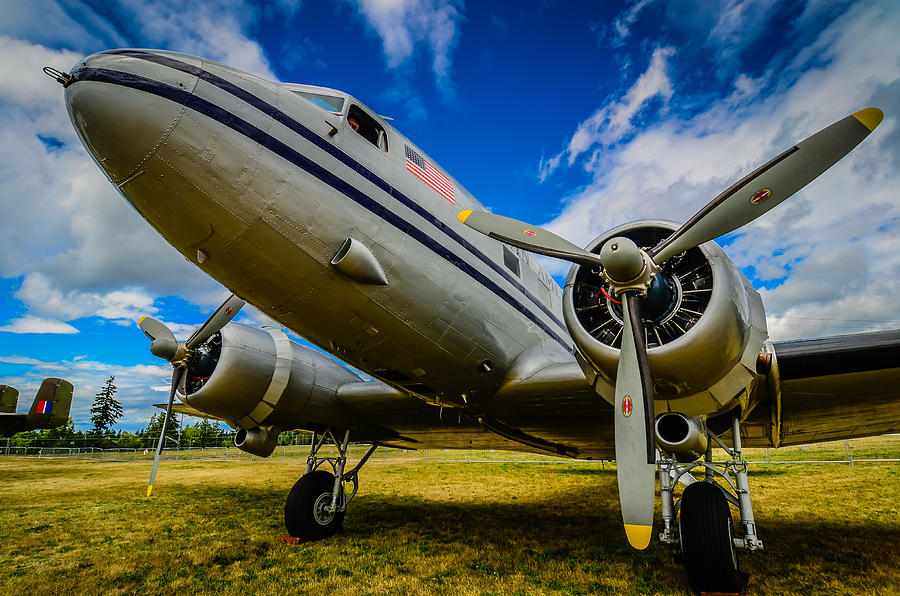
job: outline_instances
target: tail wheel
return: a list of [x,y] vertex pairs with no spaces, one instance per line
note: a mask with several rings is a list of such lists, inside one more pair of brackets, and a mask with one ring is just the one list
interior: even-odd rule
[[696,592],[725,592],[736,593],[741,590],[742,581],[733,540],[734,532],[730,508],[723,492],[717,485],[707,482],[696,482],[686,488],[681,499],[680,530],[683,557],[690,585]]
[[[331,506],[334,483],[334,475],[321,470],[312,472],[301,477],[292,488],[285,503],[285,525],[290,535],[305,540],[318,540],[331,536],[341,529],[345,511],[329,512],[326,507]],[[344,496],[342,488],[339,502],[343,502]]]

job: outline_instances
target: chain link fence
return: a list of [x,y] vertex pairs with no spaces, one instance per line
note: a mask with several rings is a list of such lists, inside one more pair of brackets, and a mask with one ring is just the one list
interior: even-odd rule
[[[900,435],[886,435],[878,437],[872,437],[773,449],[749,448],[744,450],[744,459],[755,465],[834,463],[849,465],[864,462],[900,462]],[[380,447],[369,461],[389,463],[554,463],[558,464],[593,463],[604,465],[609,461],[592,462],[530,453],[493,450],[424,449],[420,450]],[[92,460],[109,462],[152,461],[155,454],[155,445],[142,448],[124,448],[104,449],[88,447],[13,446],[0,440],[0,456],[64,459]],[[216,461],[305,460],[309,452],[309,445],[278,445],[271,456],[263,458],[246,453],[232,446],[167,448],[163,450],[163,459],[174,461]],[[361,459],[369,445],[352,445],[347,459],[351,461]],[[320,457],[337,457],[336,447],[324,446],[319,453]]]

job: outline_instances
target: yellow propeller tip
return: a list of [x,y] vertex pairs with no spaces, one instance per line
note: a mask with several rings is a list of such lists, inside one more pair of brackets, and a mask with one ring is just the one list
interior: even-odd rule
[[147,491],[147,497],[150,497],[152,492],[152,485],[149,485]]
[[652,533],[652,525],[624,524],[626,535],[629,542],[632,547],[639,550],[643,550],[646,549],[650,541]]
[[147,318],[146,314],[145,316],[141,316],[138,321],[139,326],[143,321],[144,320]]
[[473,210],[463,210],[457,216],[459,221],[464,223],[468,217],[472,214]]
[[882,111],[880,109],[873,107],[868,107],[853,114],[853,116],[871,131],[873,131],[882,121],[884,116]]

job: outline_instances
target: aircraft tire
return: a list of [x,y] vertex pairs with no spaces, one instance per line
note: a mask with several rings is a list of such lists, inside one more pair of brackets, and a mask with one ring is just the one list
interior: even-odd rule
[[737,593],[741,591],[742,581],[733,540],[734,532],[730,509],[722,489],[708,482],[696,482],[686,487],[681,500],[680,529],[683,558],[691,588],[697,592],[716,592]]
[[286,528],[291,536],[310,541],[326,538],[336,533],[341,529],[344,516],[343,511],[330,514],[323,510],[324,506],[330,505],[334,483],[334,475],[324,471],[314,471],[301,477],[292,488],[286,500],[284,517]]

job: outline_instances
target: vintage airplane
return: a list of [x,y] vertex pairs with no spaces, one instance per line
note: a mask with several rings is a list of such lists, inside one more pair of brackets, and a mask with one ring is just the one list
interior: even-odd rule
[[[883,119],[878,108],[864,108],[798,144],[737,182],[682,226],[666,221],[641,221],[619,226],[581,249],[539,228],[488,213],[458,182],[382,118],[347,93],[319,87],[274,83],[208,60],[168,51],[124,49],[91,54],[68,72],[44,69],[64,86],[67,108],[80,139],[120,194],[179,252],[234,293],[190,338],[180,343],[166,326],[148,317],[139,321],[154,353],[174,364],[167,420],[176,394],[184,404],[174,409],[224,420],[237,429],[235,444],[250,453],[268,456],[281,430],[306,429],[315,436],[305,473],[288,493],[284,522],[292,536],[320,539],[336,532],[358,487],[358,472],[378,444],[415,448],[488,448],[532,451],[586,459],[616,459],[625,532],[635,548],[646,548],[652,531],[657,473],[662,497],[662,540],[682,551],[690,582],[698,590],[735,591],[741,582],[735,549],[760,550],[741,446],[782,446],[897,431],[900,331],[774,344],[768,341],[762,299],[713,239],[748,223],[799,190],[861,142]],[[326,351],[379,380],[366,382],[332,358],[288,339],[283,330],[228,323],[245,301]],[[562,291],[528,251],[574,261]],[[345,468],[349,440],[374,444],[355,468]],[[729,502],[739,510],[743,535],[735,537]],[[319,449],[328,440],[338,445],[339,457],[322,457]],[[676,502],[674,488],[678,481],[688,485]],[[698,483],[690,471],[703,468],[706,478]]]
[[28,413],[15,413],[19,394],[18,390],[7,385],[0,385],[0,435],[11,435],[22,431],[53,428],[64,425],[68,420],[74,388],[72,384],[64,379],[54,378],[46,378],[42,383]]

